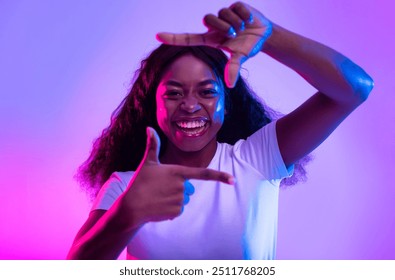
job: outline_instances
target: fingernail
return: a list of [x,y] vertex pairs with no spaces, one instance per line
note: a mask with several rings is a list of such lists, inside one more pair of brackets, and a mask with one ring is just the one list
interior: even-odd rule
[[245,29],[245,23],[243,20],[240,27],[240,31],[244,31]]
[[251,25],[254,21],[253,16],[251,13],[248,20],[249,25],[250,23]]
[[236,181],[235,177],[231,177],[228,179],[228,183],[232,185],[235,185]]
[[227,36],[232,38],[236,37],[237,34],[236,33],[235,29],[231,26],[228,31]]

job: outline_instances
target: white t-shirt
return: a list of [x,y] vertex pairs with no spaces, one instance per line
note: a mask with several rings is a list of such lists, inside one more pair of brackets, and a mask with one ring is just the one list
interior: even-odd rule
[[[133,259],[274,259],[276,250],[279,186],[281,179],[292,175],[293,165],[287,169],[281,157],[276,137],[275,122],[272,122],[256,132],[247,139],[238,141],[234,146],[223,143],[218,143],[216,152],[208,168],[227,172],[234,175],[236,182],[234,186],[212,181],[189,180],[195,186],[195,192],[190,198],[190,202],[185,206],[184,211],[180,216],[172,220],[159,222],[150,222],[141,227],[127,247],[128,258]],[[92,209],[109,209],[114,202],[126,188],[133,175],[133,171],[127,172],[115,172],[104,185],[100,191]]]

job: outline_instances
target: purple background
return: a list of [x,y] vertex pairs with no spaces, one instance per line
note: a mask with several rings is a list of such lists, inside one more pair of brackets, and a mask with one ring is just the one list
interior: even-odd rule
[[[197,32],[205,31],[201,17],[233,3],[229,1],[45,1],[19,1],[0,1],[0,203],[0,259],[64,259],[76,232],[87,217],[90,203],[73,178],[76,168],[88,156],[92,141],[109,122],[110,115],[125,95],[131,78],[141,59],[156,45],[155,34],[160,31]],[[355,111],[314,153],[315,159],[309,166],[309,181],[280,192],[278,259],[395,259],[395,192],[392,165],[395,154],[394,68],[395,63],[393,30],[395,26],[393,16],[394,5],[392,1],[290,0],[247,1],[263,12],[268,18],[289,29],[329,45],[348,56],[364,68],[375,80],[376,86],[368,101]],[[245,63],[244,76],[248,78],[254,89],[274,108],[287,114],[316,91],[296,74],[263,54]]]

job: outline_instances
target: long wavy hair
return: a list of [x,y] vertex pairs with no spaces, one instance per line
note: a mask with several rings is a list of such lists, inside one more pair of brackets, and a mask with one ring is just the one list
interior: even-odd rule
[[[131,88],[127,95],[112,114],[110,125],[102,131],[101,136],[95,140],[89,158],[79,167],[76,177],[86,191],[91,194],[92,198],[96,196],[101,187],[113,172],[136,170],[144,154],[146,143],[146,126],[153,127],[158,133],[161,139],[161,153],[165,150],[167,140],[158,125],[156,115],[156,91],[163,74],[171,63],[183,55],[190,54],[206,63],[223,83],[224,79],[224,69],[228,59],[222,51],[214,48],[202,46],[190,47],[159,45],[146,59],[142,60],[140,68],[136,71]],[[281,116],[265,104],[249,87],[243,78],[240,76],[234,88],[225,87],[225,105],[226,113],[223,125],[217,135],[217,141],[233,144],[241,139],[245,139],[262,127]],[[306,172],[304,166],[310,159],[310,155],[295,163],[294,175],[281,181],[282,186],[291,185],[306,179]]]

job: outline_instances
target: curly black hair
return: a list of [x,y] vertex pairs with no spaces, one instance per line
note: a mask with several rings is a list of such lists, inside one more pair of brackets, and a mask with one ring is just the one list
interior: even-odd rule
[[[153,127],[158,133],[161,139],[161,152],[165,150],[167,140],[158,125],[156,117],[156,91],[162,75],[171,63],[183,55],[190,54],[206,63],[213,71],[218,78],[224,81],[224,69],[228,59],[222,51],[214,48],[203,46],[186,47],[182,46],[171,46],[162,44],[152,52],[146,59],[142,60],[140,68],[135,73],[131,89],[121,103],[111,115],[111,123],[94,142],[89,158],[79,167],[76,177],[83,187],[95,198],[101,187],[113,172],[136,170],[144,154],[146,142],[146,126]],[[240,76],[234,88],[225,88],[225,109],[227,113],[222,126],[217,136],[217,141],[233,144],[241,139],[245,139],[262,127],[281,116],[280,114],[269,107],[252,91],[243,78]],[[282,186],[287,185],[292,185],[306,178],[305,164],[310,160],[310,156],[306,156],[295,164],[295,170],[294,175],[281,181]]]

